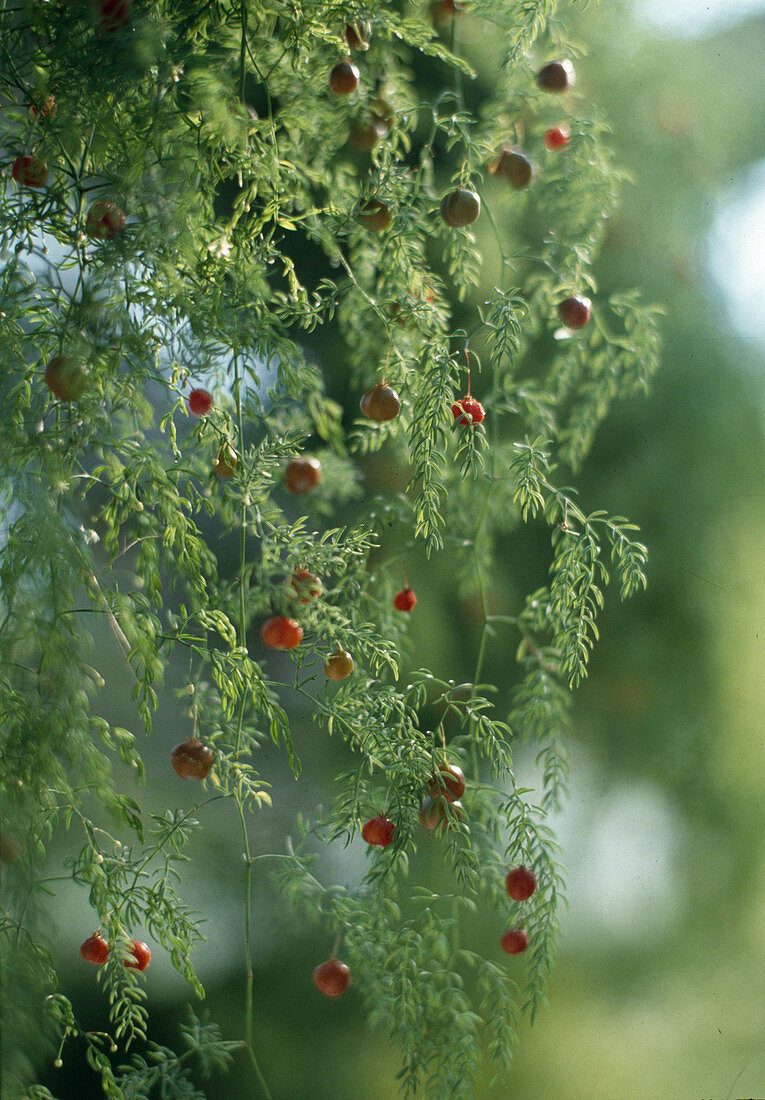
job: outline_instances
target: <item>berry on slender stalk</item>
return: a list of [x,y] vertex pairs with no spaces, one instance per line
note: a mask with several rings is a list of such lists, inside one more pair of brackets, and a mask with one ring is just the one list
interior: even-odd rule
[[38,188],[44,186],[48,176],[48,165],[35,154],[27,154],[16,158],[12,164],[11,175],[16,182],[23,186]]
[[348,59],[337,64],[330,73],[329,82],[330,89],[337,95],[349,95],[358,88],[360,75],[358,68]]
[[501,937],[500,942],[503,951],[509,954],[514,955],[524,952],[528,946],[528,937],[526,932],[521,929],[515,928],[505,932]]
[[194,415],[200,417],[208,415],[211,411],[213,407],[213,400],[211,394],[204,389],[196,388],[190,392],[188,400],[189,411]]
[[323,587],[318,577],[306,569],[301,568],[292,573],[289,584],[292,596],[301,603],[306,604],[321,597],[323,593]]
[[121,209],[114,203],[107,201],[99,201],[92,204],[88,211],[85,227],[86,233],[91,237],[104,240],[110,240],[124,229],[125,217]]
[[469,395],[464,396],[466,397],[461,398],[450,407],[455,419],[459,418],[458,422],[460,425],[475,424],[481,423],[485,417],[485,410],[481,403]]
[[365,822],[362,828],[362,837],[368,845],[378,846],[383,848],[389,845],[392,841],[395,828],[394,823],[384,816],[380,815]]
[[489,168],[489,172],[504,179],[515,189],[524,189],[532,183],[536,174],[534,167],[528,157],[518,150],[503,148],[498,157]]
[[536,80],[539,87],[546,91],[554,93],[561,93],[567,91],[575,82],[575,73],[572,63],[567,60],[557,60],[549,63],[539,70],[536,76]]
[[401,408],[401,402],[397,392],[383,382],[377,384],[363,395],[360,401],[360,408],[363,415],[378,422],[384,422],[389,421],[397,417]]
[[393,601],[394,606],[398,611],[407,612],[411,612],[417,602],[417,598],[412,589],[407,586],[404,589],[395,594]]
[[194,736],[186,741],[177,745],[172,751],[170,758],[172,767],[181,778],[201,781],[207,777],[213,760],[213,750]]
[[316,488],[321,479],[321,464],[316,458],[296,458],[291,460],[285,469],[284,476],[284,482],[287,489],[297,495],[302,495]]
[[393,221],[393,217],[388,205],[375,199],[371,199],[365,205],[358,214],[357,218],[360,223],[366,227],[374,231],[381,232],[390,227]]
[[329,997],[336,997],[342,995],[350,984],[351,976],[349,967],[344,963],[333,957],[315,968],[313,974],[313,981],[317,988],[325,995]]
[[132,941],[132,947],[131,949],[133,961],[127,959],[123,961],[126,968],[136,969],[140,971],[145,971],[149,964],[151,959],[151,952],[146,942]]
[[295,648],[301,643],[304,633],[303,629],[294,619],[283,616],[275,616],[268,619],[261,628],[261,637],[265,645],[278,650],[291,650]]
[[81,364],[78,360],[62,355],[56,355],[49,360],[44,373],[44,381],[49,389],[59,400],[68,402],[79,399],[85,391],[87,386],[87,377]]
[[519,866],[508,873],[505,880],[507,892],[514,901],[524,901],[531,897],[535,891],[537,885],[536,878],[532,871],[524,866]]
[[455,228],[462,228],[474,222],[479,216],[481,209],[481,201],[479,195],[471,190],[463,189],[457,189],[445,196],[441,202],[440,213],[443,220],[448,226]]
[[454,818],[461,822],[464,817],[464,808],[459,800],[450,801],[447,797],[440,796],[434,797],[428,796],[423,801],[420,811],[420,820],[424,827],[431,831],[435,830],[440,826],[442,831],[451,828]]
[[99,933],[95,933],[81,944],[80,949],[80,954],[84,960],[98,966],[103,965],[107,960],[109,953],[109,947],[107,942]]
[[220,479],[228,479],[234,476],[238,463],[238,459],[236,453],[233,449],[230,444],[226,443],[220,448],[216,457],[213,462],[213,471],[216,477]]
[[591,302],[589,298],[572,296],[559,303],[558,308],[559,317],[569,329],[578,329],[584,327],[589,321],[591,317]]
[[551,151],[556,151],[566,146],[570,138],[570,132],[567,127],[560,126],[548,129],[545,133],[544,138],[544,143],[547,149]]
[[329,656],[325,662],[324,669],[326,676],[333,681],[341,681],[350,676],[354,668],[354,662],[350,652],[343,650],[339,644],[334,653]]
[[444,763],[439,766],[438,773],[432,777],[428,787],[428,796],[431,800],[442,798],[446,801],[452,803],[460,799],[466,790],[466,782],[464,774],[458,766],[450,763]]

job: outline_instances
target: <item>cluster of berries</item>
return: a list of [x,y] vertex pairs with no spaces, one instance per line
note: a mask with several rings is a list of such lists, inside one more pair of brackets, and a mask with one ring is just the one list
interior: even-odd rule
[[[104,965],[109,955],[110,949],[106,940],[97,932],[84,941],[80,948],[80,953],[83,959],[97,966]],[[142,971],[146,971],[151,959],[151,951],[146,943],[138,941],[132,941],[131,950],[132,957],[124,959],[124,967]]]

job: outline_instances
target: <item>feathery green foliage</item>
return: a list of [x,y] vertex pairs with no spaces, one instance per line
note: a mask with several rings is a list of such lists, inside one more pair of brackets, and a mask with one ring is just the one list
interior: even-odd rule
[[[580,508],[563,480],[579,468],[612,402],[646,385],[659,360],[655,310],[630,293],[595,303],[592,323],[580,333],[557,332],[556,303],[573,292],[596,292],[590,271],[619,182],[599,124],[581,99],[566,99],[574,135],[565,151],[542,153],[548,94],[534,85],[534,67],[566,51],[552,0],[479,1],[435,26],[426,9],[376,5],[359,90],[344,98],[327,90],[330,69],[346,55],[344,24],[371,15],[363,5],[327,0],[305,3],[60,0],[0,5],[0,380],[2,497],[0,583],[0,827],[4,841],[0,942],[11,1053],[2,1078],[19,1096],[50,1096],[30,1079],[31,1018],[60,1053],[69,1038],[85,1041],[89,1065],[110,1098],[146,1097],[160,1079],[166,1096],[202,1097],[187,1074],[187,1057],[146,1041],[149,1005],[141,975],[123,966],[136,927],[145,927],[198,997],[204,994],[188,955],[204,933],[183,900],[184,848],[212,801],[227,800],[245,858],[245,1020],[241,1045],[192,1019],[183,1042],[206,1069],[223,1067],[241,1046],[265,1097],[252,1016],[252,819],[272,803],[257,753],[269,737],[300,775],[293,716],[310,703],[317,729],[345,740],[355,760],[330,808],[275,860],[280,885],[293,909],[337,936],[373,1023],[388,1030],[401,1055],[404,1095],[469,1097],[483,1048],[502,1071],[510,1062],[520,1012],[537,1012],[553,961],[561,877],[545,816],[564,794],[568,692],[585,676],[610,573],[625,598],[645,584],[645,552],[628,521]],[[138,731],[114,727],[102,713],[107,691],[91,628],[105,620],[134,694],[136,725],[154,736],[158,691],[176,657],[185,664],[194,732],[215,752],[209,786],[192,813],[153,813],[121,790],[118,763],[144,779]],[[406,615],[393,609],[401,550],[419,546],[446,555],[481,609],[477,664],[459,685],[410,664]],[[110,1036],[85,1031],[57,986],[41,916],[56,897],[49,848],[68,829],[80,850],[62,869],[86,895],[111,954],[98,973],[109,1006]],[[485,590],[492,563],[513,531],[532,522],[550,529],[550,584],[502,614],[491,614]],[[364,820],[383,811],[396,825],[392,844],[373,855],[358,887],[340,887],[313,876],[317,845],[354,838]],[[488,960],[469,946],[470,919],[479,904],[528,930],[528,960]],[[539,177],[524,195],[487,173],[499,149],[515,140],[522,108]],[[482,677],[487,642],[496,631],[514,632],[518,652],[506,671],[516,693],[506,722]],[[434,770],[451,759],[469,776],[463,811],[441,803],[439,827],[428,834],[419,816]],[[404,408],[387,424],[356,418],[330,394],[361,393],[381,379],[398,389]],[[460,48],[460,23],[473,20],[503,43],[491,94],[473,82],[483,62]],[[453,230],[438,216],[442,196],[457,186],[482,191],[485,211],[477,226]],[[258,628],[272,615],[298,618],[305,637],[285,661],[258,647]],[[521,738],[536,742],[545,778],[540,801],[514,783],[511,748]],[[392,471],[408,469],[406,496],[367,494],[360,474],[378,450]],[[306,453],[321,461],[322,481],[310,494],[292,498],[281,482],[286,461]],[[412,869],[419,848],[441,850],[453,885],[445,894],[417,884]],[[534,870],[539,888],[527,903],[508,902],[503,875],[520,861]],[[43,373],[56,355],[80,367],[82,388],[70,401]],[[450,409],[472,384],[488,413],[484,424],[459,424]],[[337,645],[353,653],[355,672],[338,686],[324,679],[321,666]],[[124,229],[99,235],[92,223],[103,201],[124,210]],[[213,411],[194,420],[185,403],[192,383],[213,393]],[[363,221],[370,199],[388,206],[392,225],[378,233]],[[24,182],[20,156],[45,160],[45,183]],[[320,578],[321,594],[304,599],[293,577],[301,568]],[[474,300],[480,273],[500,257],[490,299]],[[226,571],[225,539],[236,547],[237,568]],[[110,1056],[138,1044],[128,1068]]]

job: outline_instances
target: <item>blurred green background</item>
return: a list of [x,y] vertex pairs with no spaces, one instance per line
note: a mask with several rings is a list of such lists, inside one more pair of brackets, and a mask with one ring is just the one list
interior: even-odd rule
[[[622,403],[610,415],[578,482],[585,511],[600,507],[638,522],[650,550],[648,593],[621,606],[610,594],[589,679],[577,693],[569,800],[556,822],[570,899],[548,1006],[532,1028],[524,1024],[515,1067],[500,1082],[480,1081],[475,1097],[523,1100],[663,1100],[765,1096],[765,751],[765,651],[763,382],[765,371],[765,3],[689,0],[667,12],[659,0],[628,6],[605,0],[599,6],[565,11],[588,53],[577,66],[583,103],[596,102],[612,126],[617,161],[632,174],[597,268],[601,293],[640,287],[646,301],[665,305],[663,368],[649,397]],[[256,865],[256,1043],[266,1077],[277,1100],[387,1100],[396,1096],[397,1060],[384,1035],[366,1030],[355,993],[330,1004],[314,991],[310,972],[333,948],[329,938],[301,928],[272,889],[267,861]],[[240,1035],[243,991],[241,862],[230,810],[213,808],[187,865],[186,898],[207,917],[207,941],[195,956],[211,1013],[231,1039]],[[285,836],[295,831],[295,812],[327,801],[345,750],[305,722],[296,732],[304,776],[296,786],[278,752],[266,746],[259,769],[274,785],[274,807],[253,821],[253,844],[258,853],[284,851]],[[417,582],[434,611],[412,619],[413,649],[428,647],[430,665],[453,675],[471,644],[470,608],[450,599],[448,562],[442,561]],[[86,1024],[97,1026],[103,1011],[100,989],[76,952],[92,921],[84,895],[70,888],[62,895],[52,935],[67,991]],[[152,774],[147,798],[158,809],[167,804],[166,753],[188,733],[188,721],[172,695],[185,679],[180,664],[168,679],[155,735],[145,748]],[[155,1039],[175,1047],[186,988],[159,951],[147,976]],[[84,1084],[75,1048],[43,1080],[61,1098],[102,1095]],[[357,881],[366,865],[361,841],[327,855],[323,867],[337,882]],[[108,719],[135,727],[129,688],[115,654]],[[242,1061],[232,1075],[205,1086],[209,1097],[255,1097],[260,1094]],[[507,563],[525,589],[544,560]],[[517,756],[520,785],[537,782],[533,754]],[[461,32],[474,60],[488,48],[471,31],[468,15]],[[507,644],[499,638],[487,678],[500,678]],[[172,804],[191,804],[196,792],[172,786]],[[484,950],[494,951],[499,927],[486,922]]]

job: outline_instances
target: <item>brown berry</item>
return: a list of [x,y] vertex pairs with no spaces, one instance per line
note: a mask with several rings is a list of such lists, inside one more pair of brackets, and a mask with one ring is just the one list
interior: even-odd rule
[[457,765],[446,763],[439,766],[438,773],[432,778],[428,787],[428,796],[431,800],[442,798],[452,803],[460,799],[466,790],[466,782],[464,774]]
[[310,457],[292,459],[285,468],[284,477],[284,484],[289,491],[297,495],[302,495],[316,488],[321,479],[321,464],[317,459]]
[[370,199],[360,211],[357,216],[358,221],[363,225],[368,228],[378,232],[388,229],[391,225],[393,220],[392,214],[388,205],[375,199]]
[[337,95],[349,95],[357,89],[359,84],[359,69],[349,60],[345,60],[337,64],[330,73],[329,82],[330,89]]
[[352,125],[348,141],[351,148],[357,152],[368,152],[372,150],[377,142],[387,133],[387,127],[381,120],[374,118],[371,123],[356,122]]
[[506,148],[502,150],[498,158],[489,168],[490,173],[505,179],[514,189],[524,189],[533,182],[536,172],[530,160],[520,151]]
[[544,90],[554,93],[561,93],[567,91],[575,82],[575,73],[572,63],[568,60],[558,60],[545,65],[536,75],[537,84]]
[[455,817],[458,821],[464,820],[464,810],[460,800],[450,801],[444,796],[433,797],[428,796],[423,801],[420,811],[420,821],[428,830],[433,831],[439,827],[443,830],[449,829]]
[[535,891],[537,885],[536,878],[532,871],[524,866],[520,866],[511,870],[505,878],[507,892],[512,899],[518,901],[524,901],[531,897]]
[[35,188],[44,186],[48,176],[48,168],[46,163],[35,154],[21,155],[13,161],[11,172],[12,178],[21,185]]
[[395,827],[394,823],[384,816],[380,815],[365,822],[362,828],[362,837],[366,843],[373,846],[386,847],[392,842]]
[[342,995],[346,990],[350,983],[351,976],[349,966],[334,957],[316,967],[313,973],[313,981],[317,988],[328,997],[336,997]]
[[213,750],[196,738],[192,737],[186,741],[175,746],[171,753],[170,759],[173,768],[181,778],[201,781],[207,777],[213,760]]
[[398,416],[401,408],[401,402],[397,393],[385,383],[378,383],[364,394],[360,401],[360,408],[363,415],[373,420],[380,422],[390,421]]
[[462,10],[463,6],[461,0],[435,0],[430,6],[430,12],[432,20],[436,25],[442,25],[446,24],[456,15]]
[[344,36],[349,49],[366,50],[369,48],[369,39],[371,35],[371,23],[364,21],[346,24]]
[[354,662],[350,653],[344,650],[338,645],[337,650],[326,659],[324,666],[324,670],[327,677],[334,681],[341,681],[350,676],[354,668]]
[[216,457],[213,462],[213,471],[216,476],[221,479],[228,479],[234,476],[238,463],[238,459],[236,453],[229,443],[225,443],[219,450]]
[[49,360],[44,373],[44,380],[48,388],[59,400],[68,402],[79,399],[85,391],[87,386],[87,377],[82,365],[78,360],[62,355],[56,355]]
[[591,302],[589,298],[572,296],[559,303],[558,308],[559,317],[569,329],[579,329],[586,325],[591,317]]
[[515,928],[507,931],[501,936],[500,942],[502,949],[509,954],[518,954],[524,952],[528,946],[528,936],[524,930]]
[[449,226],[455,228],[462,228],[473,222],[478,218],[481,208],[481,201],[479,195],[471,190],[463,189],[457,189],[444,197],[441,204],[440,211],[443,221]]

